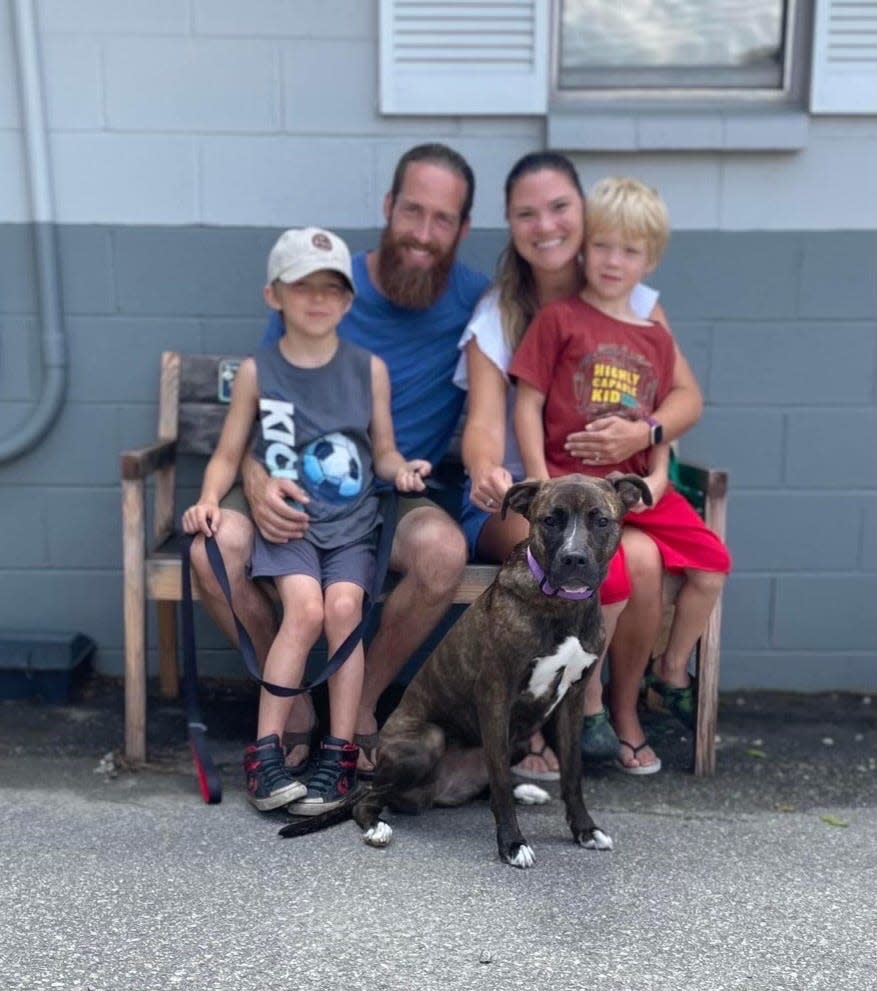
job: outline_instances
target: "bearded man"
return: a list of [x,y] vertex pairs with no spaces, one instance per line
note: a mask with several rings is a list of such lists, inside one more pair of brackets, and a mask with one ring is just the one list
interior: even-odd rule
[[[408,150],[399,161],[382,207],[386,223],[378,249],[353,256],[354,301],[338,328],[339,335],[383,358],[388,367],[392,389],[391,407],[398,448],[406,459],[423,458],[435,465],[445,452],[461,412],[464,394],[451,383],[458,356],[458,341],[489,280],[455,260],[456,248],[469,229],[475,177],[465,158],[442,144],[424,144]],[[368,649],[355,744],[360,746],[359,770],[371,771],[377,740],[375,710],[379,698],[412,653],[421,645],[453,600],[466,563],[466,542],[457,524],[439,506],[427,502],[410,509],[399,521],[392,548],[391,567],[402,577],[384,603],[381,624]],[[275,612],[265,590],[247,578],[255,522],[265,539],[278,543],[301,537],[308,524],[308,515],[290,505],[305,495],[294,480],[271,477],[250,457],[241,472],[253,522],[242,512],[226,511],[217,538],[226,564],[236,610],[263,662],[276,630]],[[201,542],[197,542],[191,555],[205,607],[228,638],[236,643],[233,620],[210,568]],[[303,766],[307,758],[315,716],[308,696],[298,696],[284,740],[289,766]],[[273,343],[282,335],[282,322],[274,313],[262,343]]]

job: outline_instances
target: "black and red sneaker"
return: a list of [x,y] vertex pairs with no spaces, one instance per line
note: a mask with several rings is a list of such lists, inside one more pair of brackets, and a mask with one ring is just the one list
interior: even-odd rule
[[294,777],[285,766],[285,758],[278,734],[272,734],[258,740],[245,749],[244,764],[248,799],[259,811],[266,811],[280,807],[305,795],[307,790],[305,785]]
[[318,815],[335,809],[349,801],[357,785],[356,766],[360,748],[346,740],[329,736],[321,742],[319,762],[308,781],[306,795],[291,803],[287,810],[294,815],[305,816]]

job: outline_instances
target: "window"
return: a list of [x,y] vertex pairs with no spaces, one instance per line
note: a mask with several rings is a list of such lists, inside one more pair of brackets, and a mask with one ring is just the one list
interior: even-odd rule
[[639,90],[654,93],[703,91],[720,96],[734,90],[775,93],[788,88],[789,76],[790,29],[794,19],[794,0],[625,0],[621,3],[602,0],[561,0],[558,22],[557,87],[559,91]]
[[380,110],[387,115],[541,115],[547,119],[546,143],[570,149],[618,150],[655,149],[795,149],[805,145],[809,114],[877,113],[877,2],[873,0],[380,0]]

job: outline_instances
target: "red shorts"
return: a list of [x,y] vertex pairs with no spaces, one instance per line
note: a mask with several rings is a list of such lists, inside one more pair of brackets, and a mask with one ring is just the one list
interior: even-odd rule
[[[709,529],[688,501],[669,486],[664,495],[656,505],[639,513],[627,513],[623,521],[625,526],[636,527],[652,539],[659,549],[664,569],[669,572],[680,572],[690,569],[727,574],[731,571],[732,562],[729,552],[717,535]],[[620,544],[610,564],[607,577],[600,589],[600,601],[605,605],[622,601],[630,595],[630,582],[625,563],[623,548]]]
[[631,593],[631,582],[627,571],[623,547],[620,542],[618,547],[610,562],[606,577],[599,589],[600,603],[605,606],[620,602],[629,598]]

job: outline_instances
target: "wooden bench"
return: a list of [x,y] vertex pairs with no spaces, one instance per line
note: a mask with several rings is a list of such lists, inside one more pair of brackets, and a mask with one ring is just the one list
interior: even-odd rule
[[[181,599],[181,565],[178,524],[181,508],[175,501],[177,459],[188,454],[207,458],[215,447],[226,411],[231,381],[241,357],[163,352],[161,362],[157,439],[144,447],[123,451],[121,459],[124,589],[125,716],[125,758],[140,763],[146,758],[146,610],[148,601],[156,603],[160,690],[163,697],[176,698],[179,691],[177,655],[177,604]],[[699,692],[695,746],[694,774],[712,774],[715,766],[715,735],[717,710],[721,605],[719,601],[696,651]],[[680,464],[680,485],[713,529],[724,538],[727,477],[725,472]],[[495,565],[468,565],[454,601],[458,604],[471,604],[490,583],[497,570]],[[151,487],[151,533],[147,534],[147,482]],[[665,599],[672,601],[672,582],[666,582]]]

